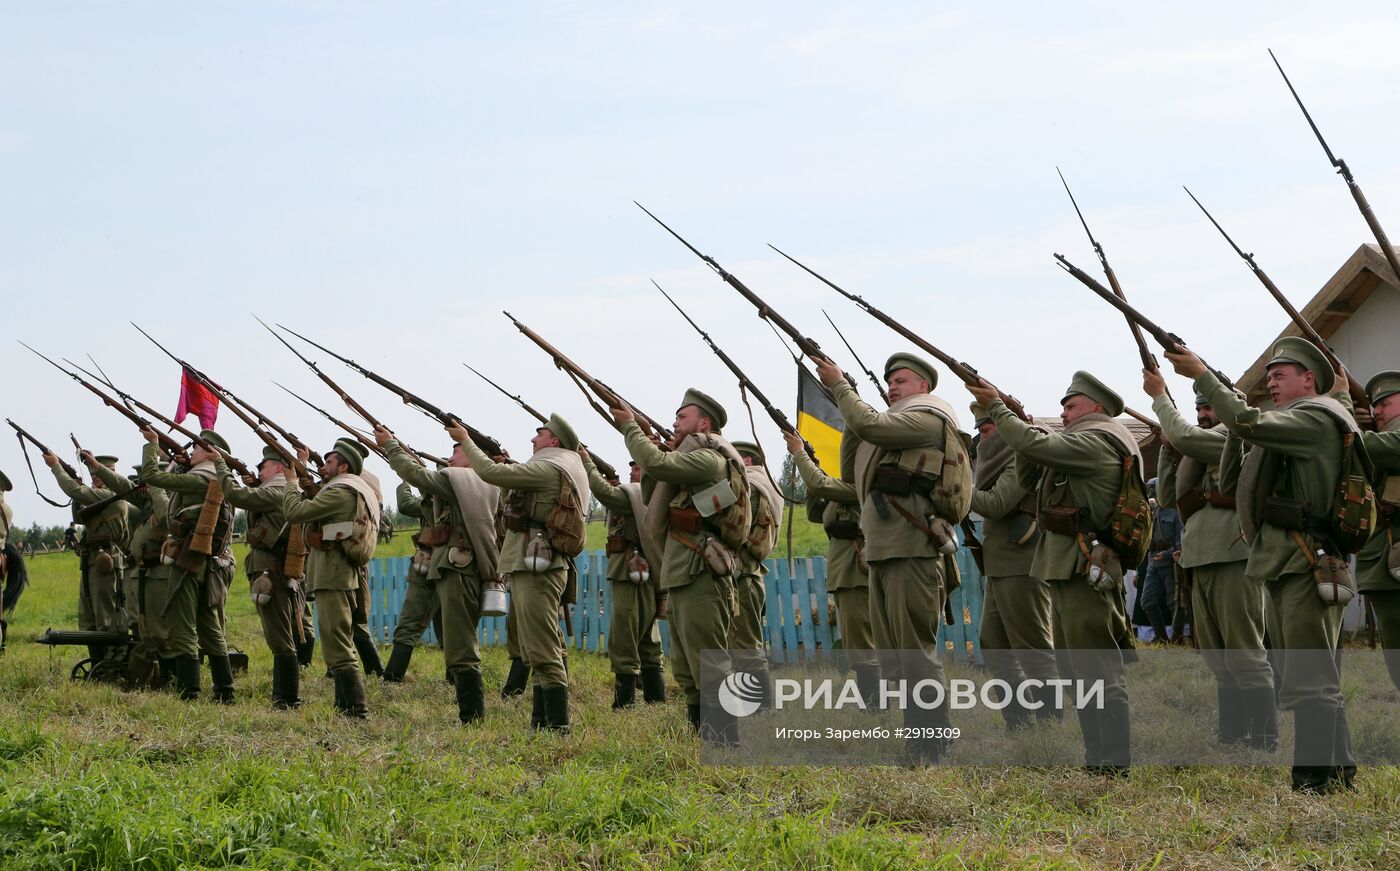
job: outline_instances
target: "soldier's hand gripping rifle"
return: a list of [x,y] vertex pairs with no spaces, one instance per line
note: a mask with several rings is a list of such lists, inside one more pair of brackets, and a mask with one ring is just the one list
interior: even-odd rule
[[[639,203],[634,203],[710,267],[728,284],[756,308],[759,316],[786,334],[804,355],[814,359],[834,362],[820,347],[817,342],[799,331],[794,325],[773,309],[739,279],[724,269],[711,257],[702,253],[656,216]],[[852,387],[856,387],[855,379],[848,373],[842,372],[845,378]]]
[[[804,264],[770,244],[775,251],[854,303],[873,317],[941,362],[958,378],[966,384],[973,385],[990,382],[983,378],[974,367],[949,355],[889,315],[874,306],[860,296],[850,293]],[[1017,399],[993,386],[999,398],[1014,415],[1027,422],[1032,422],[1032,418]]]
[[[1063,256],[1057,253],[1053,256],[1062,268],[1117,309],[1155,339],[1165,350],[1173,351],[1179,348],[1187,348],[1186,343],[1177,335],[1167,331],[1153,322],[1126,301],[1120,298],[1092,277],[1071,263]],[[1207,369],[1225,386],[1230,389],[1235,389],[1235,383],[1219,370],[1206,364]]]
[[[341,355],[295,331],[278,323],[278,327],[330,355],[361,375],[397,395],[404,403],[437,420],[445,426],[460,425],[466,430],[473,443],[487,455],[493,457],[506,455],[505,450],[497,440],[485,434],[463,421],[459,416],[443,410],[417,395],[348,358]],[[364,417],[365,411],[356,403],[350,406]],[[323,381],[329,380],[317,369]],[[342,394],[342,399],[348,398]]]
[[606,409],[599,406],[588,395],[589,391],[610,408],[631,408],[635,414],[639,425],[645,432],[649,427],[664,441],[668,442],[674,437],[671,432],[654,419],[626,401],[611,388],[588,373],[580,366],[557,350],[553,345],[508,312],[503,312],[512,322],[519,331],[549,355],[556,366],[570,376],[589,399],[590,404],[612,427],[617,428],[616,423]]
[[[1118,281],[1116,274],[1108,262],[1104,249],[1093,235],[1061,171],[1057,168],[1057,172],[1076,212],[1113,292],[1120,299],[1126,301],[1126,297]],[[1149,350],[1141,330],[1131,318],[1127,318],[1127,323],[1130,329],[1144,369],[1154,373],[1160,373],[1159,363]]]
[[1355,408],[1361,411],[1369,410],[1369,399],[1363,386],[1341,362],[1323,338],[1316,330],[1287,299],[1264,271],[1257,265],[1253,254],[1244,252],[1193,194],[1183,186],[1183,188],[1220,233],[1284,310],[1303,335],[1317,347],[1335,370],[1345,372],[1347,379],[1347,388]]
[[[140,430],[151,426],[151,421],[138,414],[121,401],[102,390],[76,373],[65,368],[21,341],[22,345],[98,397],[103,403],[117,412],[131,422]],[[186,459],[184,446],[165,433],[157,432],[158,446],[176,459]],[[212,453],[217,450],[196,436],[192,440],[199,446]]]
[[1345,161],[1335,157],[1278,61],[1272,50],[1268,50],[1270,55],[1313,132],[1318,140],[1331,164],[1344,179],[1363,218],[1371,230],[1379,245],[1383,254],[1398,280],[1400,280],[1400,261],[1366,198],[1360,188]]
[[[495,389],[513,401],[538,422],[543,426],[547,426],[549,421],[548,417],[530,405],[518,394],[511,394],[499,384],[464,362],[463,365]],[[619,479],[616,469],[589,449],[588,453],[598,471],[606,478]]]
[[[734,360],[717,345],[707,332],[703,330],[673,298],[653,280],[652,282],[658,290],[693,328],[712,351],[739,381],[741,392],[751,393],[760,403],[782,433],[801,437],[796,428],[782,411],[776,407],[746,375]],[[802,439],[803,448],[809,457],[816,463],[815,450],[806,440]]]
[[[133,322],[133,326],[158,348],[198,381],[202,385],[223,399],[228,408],[256,433],[263,442],[274,448],[295,468],[295,453],[289,455],[285,448],[269,440],[270,436],[260,430],[265,427],[278,434],[295,450],[303,450],[313,462],[319,465],[325,460],[294,434],[279,426],[273,420],[184,360],[177,357],[141,328]],[[310,480],[298,471],[299,483],[305,488]]]
[[[27,431],[7,417],[6,422],[14,429],[33,481],[36,494],[47,503],[54,507],[63,508],[70,506],[72,502],[62,503],[53,500],[48,497],[40,490],[25,443],[27,441],[43,453],[53,453],[49,448]],[[74,467],[59,457],[59,464],[68,476],[76,480],[78,479],[78,472]]]

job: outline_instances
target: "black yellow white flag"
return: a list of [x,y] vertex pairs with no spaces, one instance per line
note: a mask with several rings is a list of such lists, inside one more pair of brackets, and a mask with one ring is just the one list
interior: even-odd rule
[[825,473],[835,478],[840,478],[840,448],[844,427],[844,420],[838,408],[823,386],[807,368],[798,363],[798,403],[797,428],[799,433],[813,447],[818,464]]

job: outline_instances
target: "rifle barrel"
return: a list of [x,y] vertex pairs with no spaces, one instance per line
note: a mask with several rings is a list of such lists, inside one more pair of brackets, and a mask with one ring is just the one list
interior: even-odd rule
[[851,345],[829,314],[823,308],[822,313],[847,349],[855,360],[857,364],[865,373],[875,387],[882,400],[888,405],[889,401],[888,394],[883,383],[875,374],[871,368],[867,366]]
[[[854,303],[868,314],[944,364],[955,376],[968,385],[989,383],[969,364],[959,361],[939,348],[860,296],[847,291],[803,263],[770,244],[769,247],[823,283]],[[1032,418],[1017,399],[995,387],[1002,402],[1018,417],[1027,422],[1032,422]]]

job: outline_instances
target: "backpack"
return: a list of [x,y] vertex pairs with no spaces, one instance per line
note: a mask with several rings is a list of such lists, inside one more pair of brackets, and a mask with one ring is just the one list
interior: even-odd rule
[[[726,475],[725,480],[735,497],[732,503],[707,516],[708,521],[717,520],[717,534],[722,543],[737,553],[746,546],[752,523],[750,488],[745,465],[726,457]],[[699,498],[701,494],[693,494],[693,501]]]
[[1379,514],[1379,504],[1374,483],[1376,477],[1373,465],[1358,433],[1347,430],[1342,433],[1342,453],[1341,474],[1337,490],[1325,520],[1329,528],[1327,536],[1333,545],[1343,554],[1354,554],[1364,547],[1377,525]]
[[558,498],[550,510],[545,521],[546,533],[550,545],[556,552],[566,555],[571,559],[581,554],[586,545],[586,511],[570,477],[560,470],[561,484]]
[[1147,491],[1139,467],[1139,459],[1135,454],[1122,458],[1122,474],[1119,492],[1105,532],[1108,537],[1107,544],[1119,555],[1125,568],[1134,568],[1141,565],[1147,555],[1152,535],[1153,521]]
[[357,493],[356,514],[352,523],[323,524],[322,531],[323,536],[333,528],[335,534],[343,534],[348,531],[348,536],[342,537],[331,536],[332,540],[338,541],[342,552],[349,563],[359,569],[368,565],[373,556],[378,543],[378,526],[363,496]]

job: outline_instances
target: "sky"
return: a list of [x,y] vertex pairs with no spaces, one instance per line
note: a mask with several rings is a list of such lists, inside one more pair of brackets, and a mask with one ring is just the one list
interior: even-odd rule
[[[349,420],[352,414],[252,318],[287,324],[448,408],[526,457],[534,422],[460,365],[467,361],[543,410],[561,412],[600,456],[624,463],[622,441],[500,313],[507,309],[651,415],[668,421],[686,386],[699,386],[729,406],[731,438],[750,437],[735,381],[651,286],[654,278],[791,414],[797,376],[787,351],[738,294],[632,204],[643,203],[855,371],[821,313],[828,310],[869,366],[909,344],[772,252],[771,242],[884,309],[1042,414],[1053,414],[1073,371],[1088,368],[1144,410],[1139,363],[1122,319],[1054,265],[1056,251],[1097,276],[1095,258],[1054,171],[1062,168],[1131,300],[1227,373],[1240,373],[1285,325],[1285,316],[1181,190],[1187,184],[1297,305],[1307,301],[1369,234],[1266,54],[1276,51],[1335,152],[1349,162],[1382,221],[1400,229],[1399,7],[1392,3],[944,3],[183,3],[7,3],[0,21],[0,280],[7,333],[55,357],[95,358],[120,387],[173,412],[180,371],[127,323],[131,321],[317,446],[330,446],[336,432],[271,384],[273,377]],[[73,431],[85,445],[135,463],[141,441],[131,425],[13,341],[0,344],[4,413],[58,449]],[[320,351],[311,357],[415,446],[444,453],[444,433]],[[18,526],[67,520],[35,496],[16,441],[0,442]],[[254,436],[226,413],[218,425],[245,459],[259,454]],[[965,414],[969,395],[943,370],[938,391]],[[758,411],[757,433],[771,455],[784,450],[777,429]],[[37,466],[44,492],[58,495],[46,467]]]

